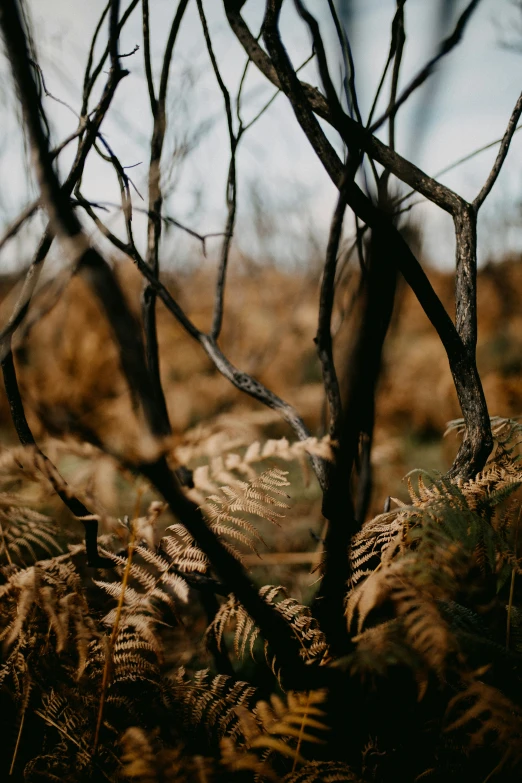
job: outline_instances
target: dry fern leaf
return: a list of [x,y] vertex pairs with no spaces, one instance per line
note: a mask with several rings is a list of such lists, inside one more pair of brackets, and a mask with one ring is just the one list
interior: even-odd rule
[[163,747],[154,734],[147,734],[142,728],[136,727],[128,728],[119,741],[123,751],[121,759],[122,763],[121,774],[124,778],[128,778],[140,783],[187,783],[196,780],[206,781],[211,779],[212,765],[211,760],[203,757],[191,757],[187,755],[182,747],[170,748]]
[[284,777],[283,783],[361,783],[361,779],[346,763],[335,761],[313,761],[307,763],[299,770]]
[[[140,640],[161,660],[163,653],[160,638],[156,631],[158,623],[163,621],[162,607],[168,606],[176,615],[176,601],[187,603],[189,590],[187,582],[178,574],[171,572],[172,564],[162,556],[143,546],[136,546],[133,553],[143,559],[145,566],[133,560],[129,567],[127,558],[102,550],[105,556],[109,557],[116,563],[119,570],[128,570],[128,581],[124,589],[121,581],[92,580],[98,587],[103,590],[116,602],[123,601],[120,616],[116,605],[103,618],[102,623],[112,629],[117,618],[119,616],[115,650],[115,662],[118,663],[118,647],[126,636]],[[121,657],[121,665],[127,665],[129,673],[134,666],[134,675],[139,676],[141,663],[135,653],[139,646],[134,645],[134,655]]]
[[443,619],[434,601],[417,590],[414,585],[407,585],[399,583],[396,589],[392,591],[391,595],[397,615],[401,620],[406,632],[406,638],[408,643],[420,656],[426,665],[440,676],[443,675],[448,654],[455,647],[453,637],[446,623]]
[[[367,523],[353,541],[351,555],[353,578],[348,600],[348,619],[351,624],[356,607],[359,615],[359,633],[369,612],[389,597],[394,570],[402,575],[408,585],[414,582],[418,589],[434,599],[450,598],[474,565],[482,566],[483,571],[495,571],[514,555],[510,538],[515,518],[504,515],[498,523],[492,524],[495,510],[522,482],[522,474],[517,462],[505,460],[501,463],[492,462],[472,480],[466,482],[430,477],[421,471],[412,472],[408,478],[411,500],[411,506],[402,506]],[[412,478],[414,472],[418,479],[415,487]]]
[[57,541],[58,535],[58,529],[49,517],[24,506],[6,504],[7,497],[0,497],[1,506],[0,511],[0,559],[5,560],[10,564],[15,563],[26,566],[28,558],[33,563],[40,559],[42,553],[52,556],[60,552],[60,546]]
[[326,691],[311,691],[307,693],[288,692],[286,701],[275,695],[271,696],[270,702],[258,701],[252,713],[243,707],[237,710],[240,728],[248,752],[253,750],[274,752],[283,757],[291,759],[294,763],[303,765],[308,763],[301,752],[303,744],[324,744],[326,740],[324,734],[330,729],[324,720],[326,713],[320,707],[326,699]]
[[421,657],[428,666],[439,674],[443,673],[445,661],[450,651],[455,649],[454,639],[433,598],[429,593],[419,589],[415,582],[408,582],[398,573],[381,574],[378,572],[371,575],[364,584],[367,588],[352,594],[349,609],[349,620],[351,621],[357,608],[358,614],[358,631],[360,635],[369,612],[381,605],[384,600],[389,600],[394,608],[394,616],[401,621],[401,626],[407,642]]
[[258,783],[261,781],[271,783],[277,783],[281,780],[281,776],[272,767],[267,759],[259,756],[258,754],[252,751],[248,751],[243,748],[239,748],[234,740],[229,737],[225,737],[220,741],[221,760],[221,764],[233,772],[252,772],[255,776],[254,780]]
[[455,696],[448,704],[448,714],[460,708],[461,714],[447,727],[446,731],[453,731],[460,728],[468,728],[471,744],[475,746],[486,746],[495,737],[495,743],[503,753],[500,765],[510,764],[515,765],[522,763],[522,712],[499,690],[478,680],[473,680],[464,691]]
[[298,461],[307,476],[307,456],[317,456],[324,459],[333,459],[333,454],[328,436],[320,442],[313,438],[291,444],[285,439],[268,441],[262,446],[258,441],[250,445],[244,456],[233,454],[216,456],[207,464],[196,467],[193,474],[194,489],[188,493],[196,502],[202,502],[201,492],[212,493],[219,489],[220,484],[233,485],[239,482],[237,474],[245,476],[251,481],[255,481],[257,476],[254,465],[260,462],[275,458],[287,461]]
[[[393,607],[394,615],[399,621],[407,644],[418,655],[425,666],[442,676],[449,653],[456,648],[455,640],[439,610],[437,601],[450,598],[458,586],[466,559],[462,555],[461,546],[452,545],[437,521],[431,521],[421,532],[412,549],[411,530],[405,528],[386,540],[381,550],[379,566],[356,585],[348,594],[346,610],[348,627],[352,626],[357,618],[357,634],[361,634],[372,612],[387,602]],[[406,511],[402,510],[395,523],[407,525]]]
[[350,656],[348,668],[352,676],[356,676],[364,682],[379,677],[386,677],[389,673],[389,668],[399,665],[405,666],[415,672],[419,666],[418,658],[408,645],[404,644],[404,634],[398,620],[394,618],[364,631],[353,638],[353,642],[357,645],[355,652]]
[[[213,427],[205,438],[205,427],[199,429],[199,436],[194,443],[179,444],[174,451],[176,460],[185,465],[196,459],[206,456],[210,458],[210,463],[195,468],[193,478],[196,489],[205,492],[214,492],[219,484],[230,483],[236,479],[234,472],[253,480],[256,476],[255,464],[274,458],[289,462],[296,461],[306,469],[306,461],[308,457],[313,456],[330,461],[334,459],[332,439],[328,435],[320,439],[313,437],[290,443],[286,438],[272,439],[262,443],[258,440],[252,440],[252,430],[248,429],[229,438],[226,432],[215,432]],[[242,455],[231,450],[243,446],[248,446]],[[184,440],[190,440],[194,437],[190,432]]]
[[[146,682],[158,685],[160,673],[158,661],[161,657],[162,652],[159,640],[151,631],[150,627],[145,618],[135,616],[132,623],[118,629],[118,633],[111,656],[111,675],[108,700],[115,695],[115,690],[120,683],[125,685],[129,682]],[[89,661],[87,670],[91,680],[96,683],[100,682],[108,651],[105,638],[91,643]]]
[[86,730],[86,715],[75,709],[61,696],[55,692],[42,695],[42,707],[34,711],[45,723],[58,731],[66,745],[75,749],[75,759],[78,770],[90,766],[92,758],[91,750],[89,746],[90,738],[90,731]]
[[56,653],[63,652],[72,640],[78,656],[77,677],[81,677],[87,661],[89,644],[97,634],[94,622],[91,620],[78,575],[72,563],[67,560],[68,554],[48,561],[40,561],[34,566],[16,571],[0,589],[0,599],[3,604],[3,620],[7,622],[0,635],[7,649],[25,634],[31,635],[33,626],[35,634],[39,635],[42,616],[56,637]]
[[[522,441],[522,424],[519,423],[516,418],[507,418],[496,416],[490,417],[491,428],[494,441],[494,449],[490,457],[490,461],[501,459],[506,456],[511,458]],[[461,418],[448,422],[444,436],[451,432],[455,432],[462,435],[466,429],[465,420]]]
[[257,690],[248,683],[236,680],[226,675],[210,676],[208,669],[197,671],[190,680],[186,675],[185,670],[182,666],[171,681],[172,693],[177,703],[182,706],[185,724],[192,726],[203,728],[208,735],[220,738],[227,736],[237,740],[240,731],[236,709],[242,707],[249,708],[255,701]]
[[365,524],[359,532],[353,538],[350,551],[351,573],[351,589],[355,588],[371,571],[360,568],[374,558],[379,563],[389,546],[395,547],[401,544],[403,533],[403,519],[400,515],[400,509],[396,509],[391,512],[379,515]]
[[[300,604],[294,599],[288,596],[285,587],[267,585],[259,590],[261,596],[281,614],[288,623],[301,644],[301,656],[308,661],[316,661],[324,665],[328,658],[328,646],[324,635],[313,616],[309,607]],[[222,604],[213,621],[207,629],[207,637],[212,636],[221,650],[224,633],[230,626],[234,626],[234,653],[239,658],[243,657],[248,647],[253,658],[255,643],[259,636],[259,630],[250,616],[234,596],[230,595],[227,601]],[[265,643],[265,656],[269,661],[270,651]]]
[[247,446],[259,437],[266,426],[279,421],[279,416],[275,411],[268,409],[263,409],[255,411],[242,408],[240,416],[236,413],[222,413],[207,421],[198,423],[195,427],[184,432],[181,442],[175,445],[173,449],[173,455],[180,463],[186,465],[195,460],[199,460],[203,457],[213,457],[221,455],[232,450]]
[[[245,514],[258,517],[276,524],[284,515],[275,509],[288,508],[288,504],[282,499],[288,497],[282,488],[289,485],[285,471],[274,468],[266,471],[248,482],[244,482],[232,477],[229,485],[223,486],[203,503],[202,508],[208,520],[209,527],[222,539],[224,544],[235,557],[241,560],[241,552],[232,544],[231,540],[240,543],[246,548],[256,552],[256,542],[263,540],[255,524],[245,518]],[[163,537],[160,544],[171,560],[171,564],[181,571],[196,571],[204,573],[210,564],[183,525],[176,523],[166,529],[170,534]]]

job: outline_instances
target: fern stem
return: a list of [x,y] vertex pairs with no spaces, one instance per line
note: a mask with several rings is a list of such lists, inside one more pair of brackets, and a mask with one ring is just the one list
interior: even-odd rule
[[92,754],[95,755],[98,745],[100,732],[103,719],[103,715],[105,703],[112,667],[113,653],[119,630],[119,626],[122,613],[126,589],[128,582],[131,568],[132,558],[135,546],[136,528],[136,522],[139,516],[142,495],[144,491],[144,487],[139,487],[137,491],[137,495],[133,518],[130,524],[130,535],[128,545],[128,553],[127,560],[123,575],[121,587],[121,591],[116,610],[116,614],[110,638],[107,646],[102,681],[101,693],[96,726],[93,744]]
[[21,713],[20,723],[10,768],[9,772],[9,776],[12,776],[16,761],[24,725],[25,717],[29,700],[31,688],[31,681],[28,675],[27,676],[24,691]]
[[[516,570],[515,565],[512,569],[508,605],[507,610],[506,633],[506,650],[509,650],[511,630],[512,607],[513,605]],[[521,503],[519,510],[515,535],[514,549],[515,561],[517,557],[518,541],[518,537],[520,526],[520,522],[522,511],[522,505]]]
[[300,756],[300,752],[303,736],[308,715],[308,711],[310,703],[310,693],[308,690],[306,697],[305,707],[299,733],[298,740],[294,757],[292,769],[292,774],[295,772],[297,764],[298,759]]

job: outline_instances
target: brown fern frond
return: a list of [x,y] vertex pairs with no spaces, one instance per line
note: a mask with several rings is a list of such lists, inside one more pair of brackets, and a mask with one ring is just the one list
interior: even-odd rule
[[[310,608],[300,604],[294,599],[288,596],[285,587],[266,585],[259,591],[261,596],[281,614],[288,623],[301,645],[301,655],[308,661],[316,661],[323,665],[328,659],[328,646],[324,635],[312,614]],[[246,611],[232,594],[227,601],[222,604],[213,621],[207,629],[207,635],[213,637],[220,650],[225,630],[231,626],[235,626],[234,635],[234,650],[237,657],[242,657],[248,645],[252,657],[255,643],[259,636],[259,630]],[[267,660],[271,659],[271,651],[265,643],[265,655]]]
[[277,771],[273,769],[268,759],[261,756],[253,751],[248,751],[243,748],[239,748],[233,739],[229,737],[224,737],[220,743],[221,758],[220,759],[221,763],[224,767],[232,772],[250,772],[255,775],[254,780],[270,783],[277,783],[281,780],[281,776]]
[[289,485],[286,472],[273,467],[248,482],[235,480],[233,485],[224,486],[220,488],[220,492],[209,497],[202,507],[209,517],[211,526],[222,518],[227,519],[253,534],[246,521],[240,517],[234,517],[238,513],[245,513],[263,518],[274,523],[283,516],[270,507],[288,508],[288,504],[279,498],[288,496],[280,489]]
[[45,723],[58,731],[63,739],[70,745],[76,749],[76,760],[80,769],[88,766],[91,761],[91,756],[89,745],[90,732],[85,731],[85,716],[75,710],[62,696],[54,692],[49,695],[45,694],[42,699],[42,707],[34,711]]
[[307,763],[299,770],[288,775],[283,778],[283,783],[361,783],[362,779],[344,762],[332,761],[313,761]]
[[460,713],[445,730],[450,732],[460,728],[468,729],[470,742],[474,746],[486,746],[493,741],[498,747],[502,755],[499,767],[508,764],[515,766],[522,763],[522,714],[519,708],[506,696],[496,688],[477,679],[472,679],[465,690],[453,697],[448,705],[448,714],[456,712]]
[[423,594],[413,585],[409,585],[399,582],[397,586],[391,593],[391,598],[394,604],[397,617],[401,620],[406,632],[406,638],[409,645],[420,655],[426,666],[442,677],[449,652],[454,648],[453,638],[435,603],[429,595]]
[[191,783],[196,780],[206,781],[211,779],[211,774],[214,766],[211,759],[200,757],[192,757],[187,754],[182,746],[173,748],[162,746],[157,736],[157,732],[147,733],[140,727],[131,727],[126,730],[120,740],[120,744],[122,748],[122,762],[121,775],[139,783]]
[[185,725],[202,728],[207,735],[221,739],[226,736],[235,739],[239,736],[240,728],[236,709],[241,707],[250,708],[253,704],[257,695],[257,689],[248,683],[236,680],[226,675],[210,676],[208,669],[197,671],[191,679],[186,677],[185,669],[181,666],[171,681],[172,694],[178,705],[182,706]]
[[[324,720],[326,714],[320,706],[324,703],[326,696],[325,691],[311,691],[307,693],[288,692],[286,701],[273,694],[269,702],[258,700],[253,713],[244,708],[237,709],[240,729],[245,745],[245,761],[248,768],[267,775],[263,762],[267,757],[253,755],[252,750],[262,754],[270,751],[271,766],[273,769],[272,755],[276,754],[278,758],[292,760],[294,770],[297,764],[304,765],[308,762],[304,755],[303,745],[307,751],[310,745],[322,744],[326,743],[325,734],[330,729]],[[238,764],[239,759],[233,758],[234,768],[240,768]]]
[[50,518],[28,507],[12,504],[11,496],[5,496],[1,499],[2,507],[0,511],[0,558],[12,564],[26,565],[28,560],[34,563],[45,553],[51,557],[61,551],[58,542],[58,529]]
[[418,659],[409,646],[404,644],[404,633],[398,620],[394,618],[367,629],[353,638],[353,642],[357,645],[354,653],[349,662],[349,670],[353,676],[359,677],[363,683],[374,678],[387,676],[390,668],[399,665],[404,665],[413,670],[418,669]]
[[[239,473],[251,480],[256,478],[255,465],[273,458],[288,462],[296,461],[305,469],[307,457],[314,456],[330,461],[334,458],[332,441],[328,435],[320,439],[313,437],[291,443],[285,438],[268,440],[264,444],[253,438],[251,429],[247,429],[242,433],[228,438],[226,432],[217,433],[214,428],[206,431],[204,426],[197,428],[197,438],[191,443],[194,433],[187,433],[183,440],[174,450],[175,459],[185,465],[204,456],[211,460],[206,464],[197,466],[193,474],[194,487],[201,492],[212,493],[221,484],[233,484]],[[247,447],[243,455],[231,450],[241,446]]]
[[[256,516],[276,524],[283,515],[273,509],[289,507],[280,497],[288,497],[282,488],[289,485],[285,471],[273,468],[247,482],[240,481],[232,476],[230,478],[231,483],[222,487],[207,498],[202,507],[212,530],[223,539],[223,543],[236,558],[241,559],[241,552],[232,542],[238,542],[247,549],[257,552],[256,542],[263,540],[255,524],[245,518],[245,514]],[[177,522],[165,531],[170,535],[163,536],[159,546],[169,556],[171,565],[180,571],[197,571],[204,574],[209,565],[207,560],[185,528]]]
[[78,658],[76,677],[81,678],[86,664],[89,644],[97,634],[94,622],[90,619],[88,609],[75,568],[69,560],[69,554],[47,561],[40,561],[34,566],[16,571],[0,589],[0,599],[4,599],[4,613],[3,620],[7,622],[0,635],[7,649],[27,633],[31,636],[33,623],[37,630],[42,617],[54,633],[56,641],[55,648],[57,653],[61,652],[73,641]]

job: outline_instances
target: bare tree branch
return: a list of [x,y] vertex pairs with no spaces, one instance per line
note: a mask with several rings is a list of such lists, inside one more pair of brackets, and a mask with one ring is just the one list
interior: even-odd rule
[[517,124],[522,114],[522,93],[517,101],[510,118],[504,135],[501,142],[501,145],[492,169],[487,179],[476,198],[474,199],[473,204],[474,211],[477,213],[480,208],[492,189],[497,179],[507,155],[513,136],[517,129]]
[[388,119],[396,114],[398,110],[418,87],[422,85],[431,74],[439,61],[456,47],[460,41],[467,25],[480,0],[471,0],[459,18],[452,34],[443,41],[437,53],[421,70],[404,90],[396,101],[371,125],[370,130],[373,133]]
[[[255,399],[266,406],[278,411],[300,440],[305,440],[312,435],[295,409],[250,375],[239,370],[228,360],[212,337],[198,329],[185,313],[161,281],[157,279],[152,271],[139,254],[135,254],[132,247],[124,243],[112,234],[96,216],[87,201],[85,208],[102,232],[123,252],[131,257],[139,270],[153,288],[166,307],[190,336],[200,344],[219,372],[225,377],[239,390]],[[320,485],[324,486],[325,467],[322,459],[312,456],[311,461]]]
[[152,71],[150,47],[149,7],[148,0],[142,0],[142,20],[144,51],[144,62],[147,85],[152,114],[154,118],[157,113],[157,102]]
[[[386,217],[375,208],[355,183],[351,183],[347,192],[347,202],[359,218],[373,229],[383,231],[397,251],[395,257],[400,270],[411,286],[442,341],[446,350],[463,413],[469,425],[468,432],[456,458],[452,470],[457,473],[479,470],[489,453],[491,446],[490,424],[484,397],[473,354],[468,354],[460,337],[423,271],[408,247]],[[280,3],[273,0],[268,0],[264,26],[264,34],[268,55],[260,48],[241,18],[235,5],[228,0],[224,0],[227,17],[252,59],[270,79],[284,90],[291,102],[297,119],[332,180],[339,187],[342,174],[342,166],[335,152],[325,136],[313,114],[317,107],[324,108],[325,99],[315,89],[300,83],[289,61],[278,34],[277,25]],[[350,128],[348,143],[366,151],[403,180],[408,181],[422,193],[429,194],[429,198],[455,216],[468,206],[459,196],[430,178],[362,128],[343,113],[344,129]],[[467,287],[462,283],[463,296],[458,297],[458,309],[469,311],[475,307],[476,288],[471,291],[472,302],[466,300]],[[339,124],[338,119],[329,110],[325,113],[336,128]],[[457,271],[457,281],[462,281],[465,276],[461,266]],[[472,279],[475,259],[467,259]]]
[[[163,196],[161,188],[161,160],[167,124],[166,109],[166,101],[171,60],[181,24],[188,4],[188,0],[180,0],[170,29],[163,60],[157,100],[154,93],[148,41],[148,3],[143,3],[143,20],[145,59],[151,106],[154,122],[150,150],[150,158],[148,184],[149,208],[148,234],[146,262],[153,272],[155,277],[159,277],[159,248],[162,228],[161,215],[163,203]],[[163,422],[163,434],[170,434],[170,424],[167,407],[161,381],[156,318],[156,292],[150,285],[146,285],[143,291],[142,302],[142,313],[144,326],[147,361],[152,380],[152,387],[159,413]]]
[[355,64],[353,58],[351,46],[345,30],[340,21],[335,5],[334,0],[328,0],[329,9],[334,23],[342,54],[345,74],[344,76],[345,90],[348,108],[351,109],[351,115],[355,114],[355,119],[362,125],[362,116],[359,108],[357,92],[355,81]]
[[[441,184],[387,146],[371,133],[343,112],[340,116],[334,116],[326,98],[314,87],[305,83],[299,84],[312,111],[330,124],[338,131],[349,147],[358,148],[365,152],[384,167],[389,169],[399,179],[451,214],[458,210],[463,200],[449,188]],[[278,89],[282,89],[279,77],[273,62],[254,37],[240,15],[234,0],[224,0],[225,9],[229,23],[251,60],[260,70]],[[339,161],[337,172],[333,171],[333,177],[327,167],[328,173],[335,182],[341,175],[342,167]]]
[[366,127],[370,127],[372,123],[373,118],[388,72],[390,66],[395,56],[397,48],[397,42],[399,33],[398,30],[400,24],[400,20],[403,19],[404,11],[404,6],[407,0],[398,0],[397,7],[391,26],[390,46],[388,56],[380,79],[378,85],[367,120]]
[[[346,201],[358,217],[371,228],[373,233],[386,247],[386,256],[394,260],[437,330],[447,352],[454,381],[467,424],[466,435],[453,464],[451,473],[465,477],[473,475],[482,467],[491,449],[492,441],[488,413],[473,354],[464,343],[411,251],[382,210],[374,206],[351,178],[346,187]],[[350,509],[346,508],[344,520],[337,510],[339,474],[343,474],[345,483],[354,459],[355,436],[352,428],[345,436],[345,445],[341,450],[332,490],[326,492],[325,499],[336,499],[323,505],[325,516],[331,521],[326,549],[325,592],[328,607],[327,612],[333,623],[329,628],[330,634],[341,646],[345,632],[339,618],[349,568],[346,554],[342,556],[339,551],[346,553],[351,537],[357,529],[358,522]],[[266,47],[280,84],[291,102],[296,118],[333,181],[340,187],[339,161],[313,114],[306,92],[296,76],[279,36],[278,23],[282,0],[268,0],[263,28]],[[332,95],[332,88],[323,47],[318,39],[318,32],[313,22],[305,16],[313,35],[321,73],[335,125],[337,121],[338,102]],[[476,289],[471,281],[468,300],[463,296],[459,306],[473,308]],[[383,337],[378,337],[375,343],[375,357],[379,352]],[[469,317],[462,325],[467,330],[470,325]],[[445,201],[449,194],[442,190],[442,196]],[[455,197],[459,210],[462,201]],[[370,303],[374,299],[369,288]],[[467,256],[462,260],[467,263],[471,259]],[[463,278],[461,268],[458,280]],[[468,247],[470,255],[474,248]]]
[[242,133],[241,125],[237,135],[234,131],[232,108],[229,92],[222,78],[214,52],[203,7],[202,0],[196,0],[205,40],[214,73],[224,100],[230,148],[230,160],[227,179],[226,190],[227,216],[217,275],[214,310],[210,335],[215,340],[219,337],[222,327],[225,287],[228,262],[235,223],[237,203],[236,151]]
[[315,341],[322,369],[323,379],[329,405],[330,413],[329,433],[334,441],[338,440],[340,436],[343,412],[338,380],[333,356],[332,333],[332,326],[331,322],[334,300],[337,265],[344,215],[346,207],[345,182],[340,187],[338,201],[332,218],[320,293],[318,325]]
[[[108,43],[95,69],[91,72],[96,42],[103,23],[112,4],[113,0],[109,0],[103,11],[92,39],[84,80],[81,115],[83,117],[87,115],[88,111],[88,103],[95,84],[103,68],[110,53],[110,43]],[[117,27],[118,34],[120,33],[130,16],[137,6],[140,0],[131,0],[128,7],[119,21]]]

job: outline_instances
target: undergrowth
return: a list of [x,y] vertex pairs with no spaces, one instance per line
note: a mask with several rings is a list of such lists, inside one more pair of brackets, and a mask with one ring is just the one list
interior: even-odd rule
[[[522,472],[518,450],[522,426],[512,420],[492,419],[496,448],[484,470],[470,482],[455,481],[417,471],[408,477],[409,503],[396,500],[393,509],[366,523],[351,545],[351,583],[347,586],[346,621],[351,637],[350,651],[340,659],[333,656],[312,608],[299,602],[285,585],[260,584],[260,594],[282,616],[299,642],[302,657],[311,672],[308,690],[288,691],[277,659],[237,597],[228,593],[191,536],[176,519],[158,532],[164,505],[155,499],[144,501],[145,484],[135,484],[135,513],[116,519],[104,513],[91,484],[92,505],[111,531],[102,538],[104,556],[111,559],[115,569],[96,572],[86,568],[83,544],[67,536],[45,509],[49,490],[29,448],[5,452],[0,459],[1,658],[2,779],[65,781],[246,781],[300,783],[340,781],[519,781],[522,774],[522,613],[520,537]],[[196,469],[191,495],[201,503],[209,525],[237,557],[266,551],[260,524],[285,525],[284,513],[289,504],[287,475],[281,467],[266,467],[266,460],[302,460],[309,453],[329,457],[328,439],[298,446],[280,441],[250,447],[238,455],[224,449]],[[188,463],[200,446],[187,443],[182,457]]]

